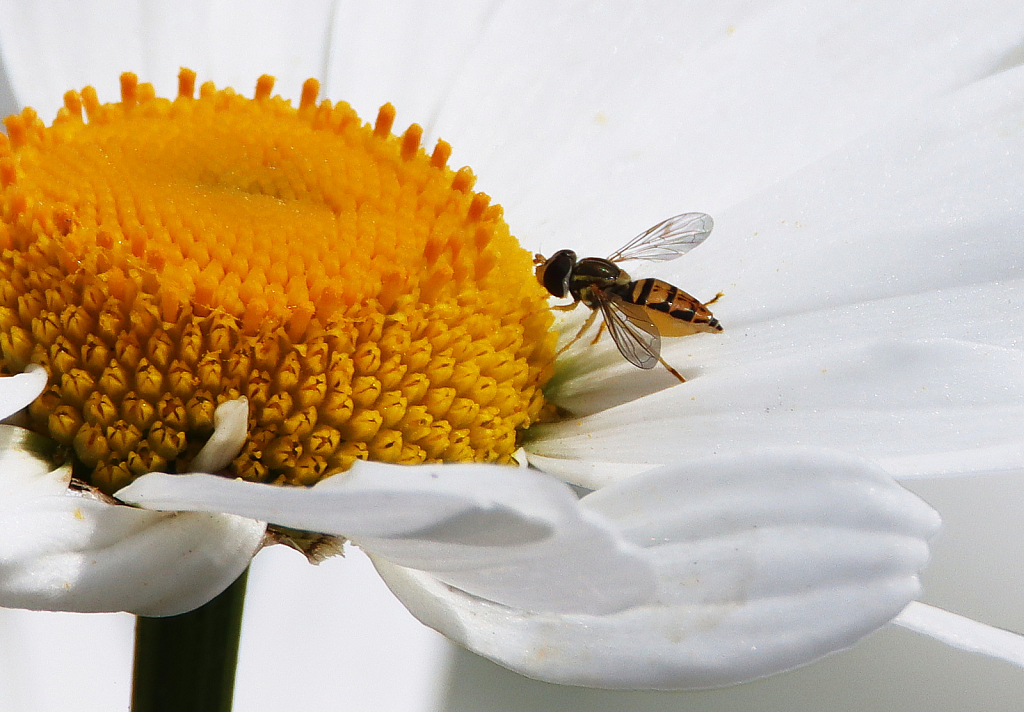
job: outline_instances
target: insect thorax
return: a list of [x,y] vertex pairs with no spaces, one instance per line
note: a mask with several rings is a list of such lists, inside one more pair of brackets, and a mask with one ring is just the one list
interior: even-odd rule
[[626,272],[610,261],[599,258],[585,258],[577,263],[570,279],[569,288],[574,298],[581,300],[588,306],[597,307],[597,298],[592,292],[596,289],[606,289],[615,285],[622,285],[627,284],[632,280]]

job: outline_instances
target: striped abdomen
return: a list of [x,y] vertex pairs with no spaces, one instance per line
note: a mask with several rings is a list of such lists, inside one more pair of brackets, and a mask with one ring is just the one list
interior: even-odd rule
[[648,316],[664,336],[681,336],[701,332],[721,332],[723,328],[707,307],[694,297],[680,289],[664,281],[652,278],[645,278],[622,285],[616,285],[606,291],[612,291],[623,300],[646,308]]

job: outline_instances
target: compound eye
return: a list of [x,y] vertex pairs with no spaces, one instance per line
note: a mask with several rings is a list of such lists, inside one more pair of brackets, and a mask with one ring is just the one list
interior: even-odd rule
[[549,293],[558,298],[564,298],[569,292],[569,282],[576,263],[576,254],[570,250],[560,250],[536,269],[536,275],[539,282]]

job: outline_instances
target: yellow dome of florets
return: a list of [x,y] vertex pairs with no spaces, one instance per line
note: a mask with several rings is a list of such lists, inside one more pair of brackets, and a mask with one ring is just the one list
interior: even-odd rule
[[450,147],[441,141],[430,156],[420,147],[421,128],[413,124],[401,137],[390,133],[395,109],[385,104],[373,126],[362,123],[346,103],[316,102],[317,82],[306,81],[298,110],[272,93],[273,78],[260,77],[253,100],[206,83],[194,99],[194,72],[182,70],[175,101],[155,97],[152,87],[123,74],[121,103],[100,104],[92,87],[69,93],[53,125],[45,128],[30,108],[6,120],[9,138],[0,143],[0,371],[10,375],[38,362],[50,373],[50,388],[28,409],[32,427],[65,445],[90,483],[111,493],[147,471],[183,471],[210,435],[215,405],[244,395],[250,402],[249,437],[229,474],[257,481],[310,484],[363,458],[392,462],[509,461],[519,433],[537,419],[544,403],[541,389],[553,370],[554,342],[546,294],[532,277],[532,263],[485,194],[472,192],[473,174],[447,168]]

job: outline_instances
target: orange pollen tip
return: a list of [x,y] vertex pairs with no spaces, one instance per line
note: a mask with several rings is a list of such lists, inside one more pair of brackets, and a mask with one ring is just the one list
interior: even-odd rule
[[309,78],[303,83],[300,102],[300,109],[306,109],[314,106],[319,92],[319,81],[314,78]]
[[402,143],[401,154],[403,159],[410,160],[416,153],[419,149],[423,131],[421,127],[417,124],[411,124],[402,137]]
[[446,142],[442,140],[438,140],[431,158],[431,165],[436,168],[444,168],[449,160],[453,148]]
[[79,120],[82,120],[82,101],[80,95],[76,92],[72,90],[65,93],[64,98],[64,106],[73,117]]
[[196,76],[195,71],[187,68],[181,68],[178,77],[178,98],[192,99],[194,95]]
[[304,82],[298,108],[273,93],[274,77],[259,77],[252,100],[206,81],[195,95],[196,72],[181,69],[176,99],[160,98],[131,72],[120,76],[120,103],[101,104],[93,87],[67,93],[55,122],[47,128],[31,108],[6,118],[7,137],[0,137],[0,376],[22,372],[31,362],[48,369],[49,387],[27,410],[32,428],[55,439],[79,476],[110,494],[148,471],[184,472],[211,434],[216,405],[245,396],[250,406],[248,438],[226,474],[254,481],[308,485],[368,458],[407,464],[449,461],[509,462],[523,432],[546,411],[542,390],[553,370],[555,339],[546,293],[534,279],[531,255],[520,247],[488,195],[473,192],[475,177],[471,169],[450,170],[451,146],[440,140],[429,156],[423,149],[420,125],[394,135],[395,107],[385,104],[372,125],[362,122],[347,103],[320,101],[317,80]]
[[257,81],[254,97],[257,100],[264,100],[270,98],[275,82],[275,77],[268,75],[261,75]]
[[389,103],[381,107],[378,114],[374,129],[374,135],[379,138],[383,138],[390,134],[396,115],[396,109]]
[[128,106],[133,106],[136,102],[137,97],[136,93],[138,84],[137,76],[134,73],[126,72],[120,76],[120,84],[122,103]]

